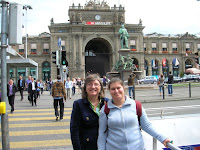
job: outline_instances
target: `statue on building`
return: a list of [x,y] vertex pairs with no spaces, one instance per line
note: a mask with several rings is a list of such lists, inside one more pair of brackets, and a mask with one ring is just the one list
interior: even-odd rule
[[50,24],[54,24],[54,19],[52,18],[51,17]]
[[118,24],[118,13],[115,12],[114,15],[114,24]]
[[124,14],[121,14],[120,19],[120,23],[124,24],[122,23],[126,22],[124,20]]
[[142,24],[142,20],[140,18],[139,20],[139,24]]
[[78,18],[77,16],[78,22],[82,22],[82,14],[80,13],[78,13]]
[[120,27],[119,31],[121,43],[121,49],[129,49],[128,45],[128,41],[129,35],[125,27],[123,26],[125,25],[121,25],[121,29]]
[[74,11],[70,16],[70,21],[71,23],[75,21],[76,21],[76,16]]

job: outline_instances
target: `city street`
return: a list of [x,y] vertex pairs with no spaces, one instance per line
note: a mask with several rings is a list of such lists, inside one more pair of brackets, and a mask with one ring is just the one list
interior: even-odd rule
[[[20,101],[19,91],[16,93],[15,104],[15,110],[13,114],[10,114],[10,107],[8,104],[7,108],[9,116],[9,124],[10,146],[12,150],[28,150],[37,149],[51,150],[58,149],[60,150],[65,149],[72,150],[69,127],[70,121],[70,116],[74,100],[81,98],[81,94],[77,94],[70,99],[68,99],[65,105],[64,121],[56,121],[55,118],[53,106],[53,99],[47,90],[45,91],[37,101],[37,106],[32,106],[27,99],[27,92],[24,92],[24,100]],[[192,115],[200,115],[200,101],[199,86],[192,86],[191,98],[189,97],[188,92],[188,87],[174,87],[174,92],[173,96],[167,96],[167,89],[165,89],[165,99],[159,95],[158,88],[156,85],[137,85],[136,88],[136,99],[142,102],[143,106],[151,120],[158,118],[162,118]],[[106,90],[106,97],[110,98],[109,91]]]

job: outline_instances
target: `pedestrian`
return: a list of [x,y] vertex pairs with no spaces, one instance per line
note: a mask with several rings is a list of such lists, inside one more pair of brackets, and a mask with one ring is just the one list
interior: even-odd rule
[[14,109],[15,94],[17,91],[17,87],[14,83],[12,79],[11,80],[10,78],[9,83],[7,86],[7,93],[9,104],[11,107],[11,113],[13,113]]
[[40,84],[39,80],[36,80],[37,87],[36,90],[37,95],[37,99],[40,98]]
[[82,89],[81,85],[82,87],[82,82],[80,78],[78,78],[77,81],[78,91],[80,95],[81,93],[81,87]]
[[97,145],[98,131],[99,125],[98,121],[100,112],[100,110],[104,104],[104,101],[107,101],[107,98],[105,98],[105,95],[102,82],[101,83],[100,77],[96,74],[91,74],[86,77],[85,82],[82,93],[82,98],[75,101],[74,101],[73,105],[73,109],[71,115],[70,129],[71,137],[73,148],[75,150],[97,150]]
[[163,74],[161,74],[157,82],[157,84],[159,87],[160,96],[161,96],[161,92],[164,85],[164,78]]
[[43,94],[44,86],[44,84],[42,80],[40,80],[40,86],[41,94]]
[[73,83],[72,90],[72,95],[75,95],[76,91],[75,93],[76,89],[76,82],[75,78],[72,78],[72,85]]
[[103,86],[105,87],[108,81],[105,75],[103,77]]
[[48,89],[50,93],[51,96],[52,90],[53,80],[52,82],[51,77],[48,82]]
[[47,78],[45,82],[46,90],[47,92],[48,90],[48,82],[49,82]]
[[72,92],[72,88],[73,84],[71,80],[70,81],[70,77],[68,77],[66,82],[65,83],[65,87],[67,96],[66,97],[67,99],[71,99]]
[[31,76],[28,76],[28,79],[26,81],[26,88],[28,92],[28,99],[31,103],[31,98],[28,88],[29,84],[31,81]]
[[172,96],[173,92],[173,85],[172,87],[173,81],[173,76],[171,72],[172,71],[169,71],[168,80],[168,92],[169,96]]
[[34,80],[34,78],[31,78],[31,81],[28,86],[28,91],[30,94],[30,102],[32,105],[33,107],[34,105],[34,103],[36,107],[37,105],[37,100],[36,102],[37,96],[37,84]]
[[61,77],[59,74],[57,77],[57,82],[54,83],[52,87],[52,96],[54,100],[54,103],[53,103],[55,111],[56,121],[58,121],[59,116],[58,107],[58,103],[60,107],[60,120],[63,120],[64,110],[64,102],[63,98],[64,98],[66,103],[66,94],[64,84],[65,83],[61,82]]
[[110,82],[108,84],[108,88],[110,92],[112,99],[113,100],[108,101],[107,106],[108,109],[109,107],[109,114],[106,115],[104,111],[104,107],[102,107],[99,119],[99,129],[98,146],[98,150],[126,150],[130,149],[143,150],[145,149],[144,143],[141,132],[140,127],[141,124],[142,131],[143,130],[161,142],[166,146],[167,143],[172,141],[167,138],[158,132],[156,130],[152,125],[149,120],[143,107],[141,107],[142,115],[141,113],[140,119],[140,126],[139,124],[136,108],[136,102],[131,99],[127,96],[124,95],[125,91],[124,84],[122,80],[118,78],[112,78]]
[[[128,82],[129,96],[131,98],[133,98],[135,101],[135,87],[134,80],[136,76],[134,73],[132,73],[129,75]],[[132,97],[131,97],[131,93],[132,93]]]
[[19,76],[18,84],[17,84],[19,92],[20,92],[21,98],[21,102],[23,99],[23,92],[25,89],[25,80],[22,79],[22,76]]

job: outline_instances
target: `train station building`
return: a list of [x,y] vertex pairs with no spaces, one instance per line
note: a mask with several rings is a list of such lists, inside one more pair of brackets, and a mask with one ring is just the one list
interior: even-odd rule
[[[107,72],[111,72],[114,65],[119,59],[120,41],[119,34],[119,30],[123,24],[129,33],[129,37],[128,41],[130,49],[130,56],[138,70],[143,72],[143,76],[147,75],[147,76],[164,74],[166,76],[170,70],[175,76],[178,76],[186,70],[187,68],[196,67],[195,58],[195,53],[200,51],[200,38],[195,35],[192,35],[188,33],[173,35],[165,35],[157,33],[153,33],[144,35],[143,30],[146,27],[142,24],[142,20],[138,20],[138,22],[134,24],[126,24],[125,15],[125,8],[120,5],[118,6],[115,5],[111,7],[104,1],[97,3],[91,0],[82,7],[79,3],[77,6],[73,4],[68,9],[68,23],[55,23],[53,18],[50,20],[49,33],[42,33],[37,36],[29,35],[27,41],[27,51],[28,57],[38,63],[38,73],[36,69],[37,68],[27,68],[19,66],[15,72],[14,69],[10,68],[10,76],[18,78],[20,74],[26,77],[29,75],[36,76],[38,74],[38,79],[46,80],[50,78],[55,79],[59,71],[59,66],[53,63],[52,54],[55,51],[59,49],[58,44],[58,39],[61,38],[61,49],[66,51],[66,56],[68,63],[68,77],[79,77],[84,78],[87,73],[99,73],[101,76],[106,75]],[[26,45],[25,38],[23,38],[23,44],[18,46],[13,47],[17,52],[23,56],[25,56],[25,49]]]

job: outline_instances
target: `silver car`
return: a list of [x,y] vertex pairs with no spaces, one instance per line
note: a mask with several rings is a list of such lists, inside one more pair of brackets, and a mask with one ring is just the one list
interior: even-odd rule
[[157,82],[157,78],[152,76],[147,76],[144,78],[139,80],[139,83],[142,84],[147,84],[151,83],[152,84]]

